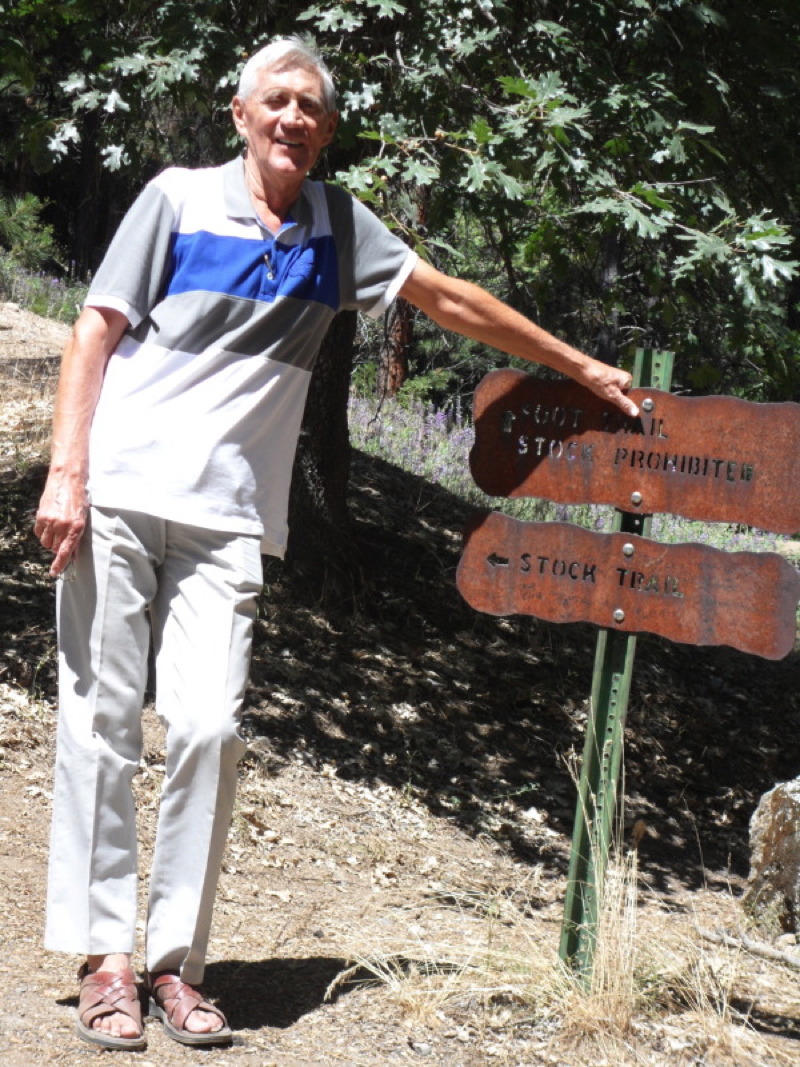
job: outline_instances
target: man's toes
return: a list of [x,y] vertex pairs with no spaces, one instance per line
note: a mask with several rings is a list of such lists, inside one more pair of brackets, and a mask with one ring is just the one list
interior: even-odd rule
[[106,1016],[102,1016],[95,1020],[94,1027],[95,1030],[107,1036],[116,1037],[130,1038],[139,1036],[139,1032],[132,1020],[125,1015],[118,1013],[114,1013]]
[[204,1033],[213,1032],[221,1029],[222,1024],[219,1018],[212,1013],[201,1011],[196,1009],[189,1014],[184,1025],[186,1030],[193,1033]]

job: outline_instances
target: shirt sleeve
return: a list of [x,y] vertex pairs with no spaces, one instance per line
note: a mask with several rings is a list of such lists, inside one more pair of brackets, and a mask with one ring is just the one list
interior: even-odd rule
[[125,314],[133,329],[146,317],[161,295],[170,266],[175,211],[172,204],[156,180],[147,185],[124,217],[93,279],[85,302],[86,306],[111,308]]
[[375,319],[384,313],[396,297],[418,260],[417,254],[395,235],[367,208],[346,191],[333,186],[326,186],[330,217],[338,254],[341,307],[359,309]]

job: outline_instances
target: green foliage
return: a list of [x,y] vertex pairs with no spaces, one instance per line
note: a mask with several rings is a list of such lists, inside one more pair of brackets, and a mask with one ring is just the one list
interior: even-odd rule
[[6,253],[0,252],[0,299],[10,301],[41,316],[69,324],[74,322],[85,299],[87,287],[73,280],[57,278],[43,272],[36,272],[22,268],[18,260]]
[[457,385],[457,374],[451,367],[436,366],[431,368],[427,371],[409,378],[398,391],[396,399],[401,406],[423,403],[441,403],[442,399],[448,397]]
[[[733,5],[692,0],[562,0],[428,0],[423,6],[397,0],[334,0],[294,10],[233,0],[192,3],[94,0],[28,0],[0,7],[0,179],[7,188],[34,189],[63,213],[58,226],[81,270],[92,265],[119,214],[146,178],[166,163],[205,164],[227,158],[235,141],[226,110],[241,61],[252,47],[279,32],[314,32],[339,83],[342,123],[324,165],[413,245],[440,266],[479,281],[569,341],[610,361],[620,361],[628,347],[639,344],[676,350],[678,383],[685,389],[716,389],[764,399],[800,399],[797,342],[800,320],[797,190],[800,180],[795,118],[800,100],[800,10],[775,0]],[[487,356],[421,326],[415,367],[423,374]]]
[[373,361],[369,360],[355,365],[351,377],[351,390],[356,397],[370,397],[375,396],[377,389],[377,364]]
[[[15,140],[24,144],[36,169],[44,172],[89,148],[95,149],[101,165],[109,170],[146,168],[153,152],[172,141],[176,119],[180,123],[179,109],[190,104],[206,118],[216,105],[211,103],[213,84],[237,58],[217,21],[221,13],[217,3],[180,4],[167,0],[156,8],[142,0],[130,0],[125,5],[79,0],[52,4],[45,0],[31,0],[1,13],[6,45],[0,45],[6,76],[4,90],[8,109],[13,109],[20,124]],[[222,43],[225,60],[216,49]]]
[[22,196],[0,196],[0,246],[7,251],[12,260],[24,268],[36,269],[57,258],[58,251],[51,226],[42,221],[41,214],[45,205],[32,193]]
[[[597,0],[570,0],[551,10],[544,4],[431,1],[421,10],[379,9],[367,0],[311,7],[300,18],[323,22],[323,37],[337,57],[343,88],[343,141],[349,149],[339,177],[413,240],[434,233],[441,243],[426,242],[427,254],[444,266],[472,275],[485,271],[479,256],[494,256],[496,291],[575,344],[617,361],[628,345],[643,343],[678,351],[680,384],[689,389],[702,380],[723,391],[800,398],[795,386],[798,252],[796,193],[798,173],[791,103],[800,96],[796,57],[800,17],[783,5],[760,3],[736,10],[680,0],[625,5]],[[459,261],[448,251],[463,216],[480,219],[488,247]]]

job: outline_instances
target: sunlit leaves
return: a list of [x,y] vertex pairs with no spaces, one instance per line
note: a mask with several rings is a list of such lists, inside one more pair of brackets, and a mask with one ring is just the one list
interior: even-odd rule
[[331,31],[336,32],[340,31],[349,32],[360,28],[364,20],[364,14],[356,9],[337,5],[327,7],[312,7],[298,15],[298,19],[313,21],[316,28],[319,32]]
[[380,85],[376,83],[363,83],[358,89],[345,91],[342,95],[342,106],[340,110],[343,116],[353,112],[362,111],[367,111],[375,105],[377,93],[380,89]]
[[596,214],[606,217],[617,217],[625,230],[633,231],[639,238],[657,238],[663,234],[667,224],[663,217],[646,210],[641,202],[629,195],[621,194],[615,197],[598,197],[583,204],[577,211],[581,213]]
[[[441,229],[425,233],[428,241],[471,212],[499,242],[513,232],[520,246],[498,245],[495,252],[518,296],[551,316],[548,326],[566,330],[575,342],[588,348],[613,315],[615,347],[634,339],[705,354],[706,363],[715,345],[757,335],[752,310],[779,317],[785,288],[798,271],[790,232],[776,211],[765,211],[736,175],[741,144],[741,64],[728,24],[713,5],[687,0],[632,0],[626,5],[570,0],[525,25],[504,4],[428,0],[414,18],[367,19],[367,0],[351,0],[324,8],[333,19],[348,13],[361,17],[358,51],[346,90],[359,97],[362,85],[380,83],[368,110],[359,111],[358,142],[372,151],[339,177],[413,234],[415,219],[414,188]],[[736,15],[759,35],[775,35],[768,14]],[[767,100],[770,78],[750,84]],[[350,54],[348,38],[331,42],[340,55]],[[745,61],[754,67],[767,61],[749,50]],[[775,225],[752,225],[763,214]],[[785,86],[768,100],[787,99]]]
[[415,183],[422,186],[428,185],[439,177],[439,168],[436,164],[426,163],[421,160],[416,158],[411,158],[405,165],[402,170],[402,176],[405,181]]
[[479,192],[488,186],[500,189],[507,198],[513,200],[522,198],[525,193],[525,186],[502,168],[499,164],[475,155],[469,165],[466,172],[465,188],[470,192]]
[[110,145],[103,148],[101,152],[104,164],[108,169],[113,171],[119,169],[124,165],[129,162],[126,151],[122,145]]
[[[522,5],[501,0],[338,0],[310,2],[298,11],[205,1],[164,0],[158,5],[129,0],[123,19],[100,19],[92,0],[27,0],[2,14],[0,86],[7,111],[7,157],[65,173],[87,148],[134,191],[141,177],[165,162],[216,162],[230,126],[225,110],[244,52],[277,32],[309,32],[317,39],[337,79],[342,116],[337,141],[324,156],[328,171],[412,241],[420,238],[443,267],[470,271],[578,345],[592,349],[600,335],[613,336],[609,359],[629,342],[642,340],[714,361],[736,378],[734,344],[748,353],[739,365],[780,369],[788,360],[765,353],[791,353],[789,322],[798,320],[796,222],[797,156],[795,129],[800,92],[796,53],[800,13],[787,4],[724,5],[714,0],[565,0],[558,4]],[[199,147],[192,131],[201,111],[214,139]]]
[[313,23],[316,32],[333,31],[349,32],[361,28],[365,20],[375,18],[381,19],[405,14],[406,10],[405,6],[395,0],[358,0],[358,2],[335,4],[315,5],[298,14],[298,20]]

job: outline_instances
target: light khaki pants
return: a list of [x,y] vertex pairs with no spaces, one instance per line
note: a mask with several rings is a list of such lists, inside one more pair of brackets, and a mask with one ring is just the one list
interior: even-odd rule
[[60,700],[45,944],[50,949],[83,955],[134,951],[137,913],[137,834],[131,783],[142,751],[141,714],[146,680],[151,625],[156,659],[156,708],[166,728],[167,757],[146,915],[146,965],[149,971],[175,970],[190,984],[202,980],[217,881],[234,802],[238,761],[245,748],[238,731],[249,665],[253,622],[262,579],[259,538],[187,526],[138,513],[94,508],[74,568],[74,580],[61,581],[57,598]]

